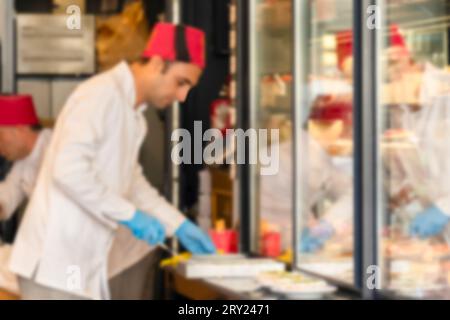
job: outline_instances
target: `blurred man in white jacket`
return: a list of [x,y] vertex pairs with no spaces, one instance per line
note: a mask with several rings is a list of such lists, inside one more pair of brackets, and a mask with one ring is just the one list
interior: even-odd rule
[[[29,199],[35,187],[38,173],[53,132],[49,129],[42,129],[36,116],[34,103],[31,96],[25,95],[0,95],[0,155],[10,161],[14,163],[10,171],[4,180],[0,182],[0,222],[10,219],[19,206]],[[122,226],[118,230],[109,257],[108,275],[110,279],[117,279],[123,277],[122,272],[145,258],[152,248],[143,242],[139,241],[126,231],[126,227]],[[0,287],[16,294],[20,294],[17,283],[17,277],[9,271],[7,265],[12,247],[7,244],[0,246]],[[137,282],[144,282],[143,278],[131,284],[129,278],[124,278],[130,288],[134,288]],[[129,293],[129,289],[123,292],[123,288],[119,287],[114,290],[122,296]],[[148,262],[142,266],[147,266]],[[142,277],[142,273],[137,276]]]
[[190,89],[197,84],[205,64],[205,38],[203,32],[192,27],[162,23],[156,25],[140,61],[130,64],[122,62],[112,69],[81,84],[69,98],[60,115],[33,194],[16,238],[10,266],[12,271],[19,275],[22,296],[26,299],[108,299],[110,295],[107,281],[108,257],[119,224],[128,228],[135,237],[151,245],[158,245],[168,236],[176,235],[185,248],[196,254],[214,253],[215,249],[209,237],[183,216],[181,212],[166,201],[145,179],[138,161],[138,154],[147,130],[143,113],[148,104],[161,110],[176,101],[184,101]]
[[[308,195],[307,200],[303,207],[303,212],[308,213],[309,216],[313,216],[311,212],[314,205],[325,197],[332,199],[337,206],[347,208],[347,210],[329,210],[333,214],[328,214],[322,219],[316,221],[304,220],[312,223],[304,225],[310,229],[310,236],[302,239],[300,244],[303,252],[311,252],[319,249],[328,236],[323,239],[318,235],[314,237],[318,232],[327,231],[324,233],[350,233],[345,229],[351,225],[352,214],[351,206],[352,202],[351,191],[351,176],[334,166],[329,155],[324,150],[319,143],[312,138],[308,133],[303,132],[301,145],[307,150],[306,164],[308,168],[303,187],[307,189],[303,191]],[[282,238],[282,248],[286,250],[292,246],[292,177],[292,163],[293,145],[291,140],[280,144],[280,170],[277,175],[267,176],[261,176],[261,211],[262,219],[272,225],[280,227]]]
[[[10,161],[14,163],[10,171],[3,181],[0,182],[0,221],[8,220],[24,201],[30,197],[35,185],[36,178],[44,156],[45,151],[49,143],[51,135],[51,130],[47,129],[41,129],[36,114],[32,98],[26,95],[0,95],[0,155]],[[0,248],[0,287],[18,295],[18,287],[16,277],[7,269],[7,262],[9,258],[11,249],[10,245],[2,245]]]
[[[26,200],[30,198],[35,186],[39,170],[42,164],[45,152],[50,142],[52,131],[48,129],[42,129],[36,116],[35,107],[31,96],[25,95],[0,95],[0,155],[10,161],[14,163],[10,171],[4,180],[0,182],[0,221],[8,220]],[[108,274],[110,279],[117,279],[123,276],[122,272],[146,257],[152,248],[132,236],[122,225],[119,229],[109,256]],[[17,283],[17,277],[9,271],[7,266],[12,246],[5,244],[0,246],[0,287],[16,294],[20,294]],[[114,281],[115,292],[122,296],[130,291],[117,286]],[[127,282],[129,288],[134,288],[139,281],[130,282],[127,277],[122,280]],[[136,296],[137,292],[131,291]],[[142,266],[147,266],[148,262]]]
[[40,130],[31,96],[8,96],[2,95],[0,98],[0,155],[15,163],[4,181],[0,182],[0,220],[8,220],[23,201],[30,196],[34,188],[37,174],[42,162],[44,154],[51,137],[51,130],[46,129]]

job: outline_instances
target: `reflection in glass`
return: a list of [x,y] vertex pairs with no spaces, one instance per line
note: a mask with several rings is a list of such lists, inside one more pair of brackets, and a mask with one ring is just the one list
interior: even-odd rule
[[349,284],[353,284],[353,189],[352,185],[353,163],[353,143],[352,98],[353,93],[352,74],[353,64],[352,1],[311,1],[310,21],[303,22],[309,31],[306,53],[309,69],[307,67],[307,83],[302,87],[306,93],[306,98],[302,107],[308,116],[305,120],[301,151],[303,157],[302,180],[304,191],[302,213],[300,219],[301,231],[299,249],[299,267]]
[[278,144],[279,152],[279,169],[276,175],[259,175],[259,197],[258,204],[260,215],[260,253],[265,256],[277,257],[291,249],[292,223],[292,141],[292,68],[293,28],[292,11],[293,1],[289,0],[254,0],[254,11],[255,60],[254,75],[257,86],[255,94],[257,98],[256,125],[258,129],[279,130],[279,141],[269,141],[273,144]]
[[379,140],[381,184],[382,188],[380,218],[382,222],[379,232],[379,260],[384,268],[383,288],[404,295],[418,297],[450,298],[450,249],[449,245],[450,235],[450,130],[450,74],[447,69],[448,59],[447,41],[448,37],[449,6],[448,1],[440,0],[409,2],[386,1],[386,24],[383,29],[383,46],[380,53],[382,72],[379,112],[381,129]]

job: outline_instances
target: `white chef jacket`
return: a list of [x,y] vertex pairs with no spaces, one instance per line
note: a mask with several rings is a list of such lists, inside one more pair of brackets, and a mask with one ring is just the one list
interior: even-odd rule
[[[32,151],[26,158],[15,162],[11,170],[4,181],[0,182],[0,203],[4,210],[4,216],[0,217],[1,221],[9,219],[16,209],[25,199],[30,197],[36,183],[38,172],[43,161],[44,153],[50,142],[52,131],[49,129],[43,129],[40,133]],[[133,265],[142,259],[152,248],[145,243],[136,239],[127,228],[120,226],[118,230],[109,256],[108,271],[109,278],[114,277],[127,268]]]
[[[292,243],[292,210],[293,176],[292,172],[293,145],[293,141],[287,141],[280,144],[279,149],[280,158],[279,173],[272,175],[260,175],[260,202],[261,218],[273,225],[277,225],[281,230],[283,248],[289,248]],[[302,144],[304,152],[304,163],[307,168],[304,173],[304,191],[307,195],[307,203],[303,204],[303,212],[310,212],[313,205],[319,200],[326,196],[335,200],[339,199],[351,191],[352,177],[343,172],[338,170],[333,166],[331,158],[323,149],[308,133],[304,132],[302,136]],[[351,212],[345,211],[340,215],[340,219],[348,221],[348,216],[351,216]]]
[[[26,158],[16,161],[4,181],[0,182],[0,204],[3,209],[4,216],[0,216],[0,220],[5,220],[9,219],[22,202],[27,198],[29,198],[34,189],[35,183],[44,155],[46,149],[49,143],[52,134],[50,129],[44,129],[39,134],[32,151]],[[19,290],[17,280],[14,274],[10,272],[7,267],[12,247],[9,245],[2,245],[0,248],[0,287],[5,289],[13,293],[19,294]]]
[[417,147],[423,168],[418,168],[413,172],[418,172],[419,179],[409,178],[414,182],[416,187],[422,190],[422,195],[426,196],[430,201],[448,215],[450,215],[450,187],[449,183],[450,175],[450,95],[441,95],[433,99],[433,103],[429,107],[424,106],[419,112],[409,113],[409,124],[408,129],[415,133],[417,141]]
[[109,298],[107,279],[108,254],[117,231],[118,221],[131,219],[138,208],[156,217],[164,225],[169,236],[186,220],[181,213],[164,199],[145,179],[138,161],[138,154],[147,130],[144,116],[145,104],[135,108],[136,95],[133,76],[129,67],[124,61],[111,70],[90,79],[80,85],[68,99],[57,121],[52,139],[39,175],[36,187],[17,235],[10,263],[11,270],[22,277],[33,278],[38,284],[94,299]]
[[[446,214],[450,216],[450,139],[450,74],[427,63],[422,78],[422,83],[420,89],[420,102],[422,107],[419,111],[411,112],[405,107],[402,119],[402,127],[413,133],[416,140],[418,153],[419,154],[422,166],[411,171],[415,173],[414,177],[408,177],[428,200],[438,207]],[[410,159],[401,159],[408,163],[414,164]]]
[[0,216],[0,220],[6,220],[10,218],[14,212],[24,200],[30,196],[34,188],[38,172],[42,162],[45,151],[49,143],[51,136],[51,130],[47,129],[43,129],[39,134],[34,147],[31,153],[26,158],[16,161],[4,181],[0,182],[0,205],[2,206],[5,216]]

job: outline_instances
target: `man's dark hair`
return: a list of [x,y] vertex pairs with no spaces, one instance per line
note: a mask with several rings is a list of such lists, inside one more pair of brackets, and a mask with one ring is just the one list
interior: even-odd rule
[[[131,62],[135,62],[140,64],[143,65],[147,64],[151,59],[152,58],[145,57],[141,57]],[[165,60],[163,60],[164,64],[164,66],[162,72],[164,75],[169,69],[173,62]]]
[[40,124],[37,124],[30,126],[32,131],[37,132],[41,131],[43,128],[44,127]]

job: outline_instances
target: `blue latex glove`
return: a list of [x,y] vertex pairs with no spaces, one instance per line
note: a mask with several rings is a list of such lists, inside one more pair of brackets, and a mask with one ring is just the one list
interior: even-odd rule
[[205,233],[198,227],[190,221],[186,219],[186,221],[182,223],[180,227],[176,230],[175,234],[178,238],[183,246],[189,251],[194,254],[211,254],[216,252],[216,249],[213,243],[207,234]]
[[312,228],[310,228],[310,233],[313,237],[318,238],[325,240],[325,241],[329,239],[333,236],[335,232],[334,228],[331,224],[324,220],[320,220],[318,224]]
[[410,236],[419,236],[420,238],[424,238],[437,235],[442,232],[444,228],[450,219],[445,213],[435,206],[432,206],[417,215],[411,224],[410,229]]
[[129,228],[134,236],[139,239],[144,241],[151,245],[156,245],[163,242],[165,238],[165,230],[163,225],[155,218],[141,211],[137,210],[134,215],[132,219],[127,221],[121,221],[120,223]]
[[309,228],[305,228],[302,232],[300,243],[300,251],[303,253],[311,253],[321,249],[325,241],[325,239],[311,235]]
[[325,221],[321,220],[318,225],[312,228],[305,228],[302,233],[300,244],[300,251],[304,253],[311,253],[321,249],[326,241],[330,239],[334,234],[334,229],[332,225]]

